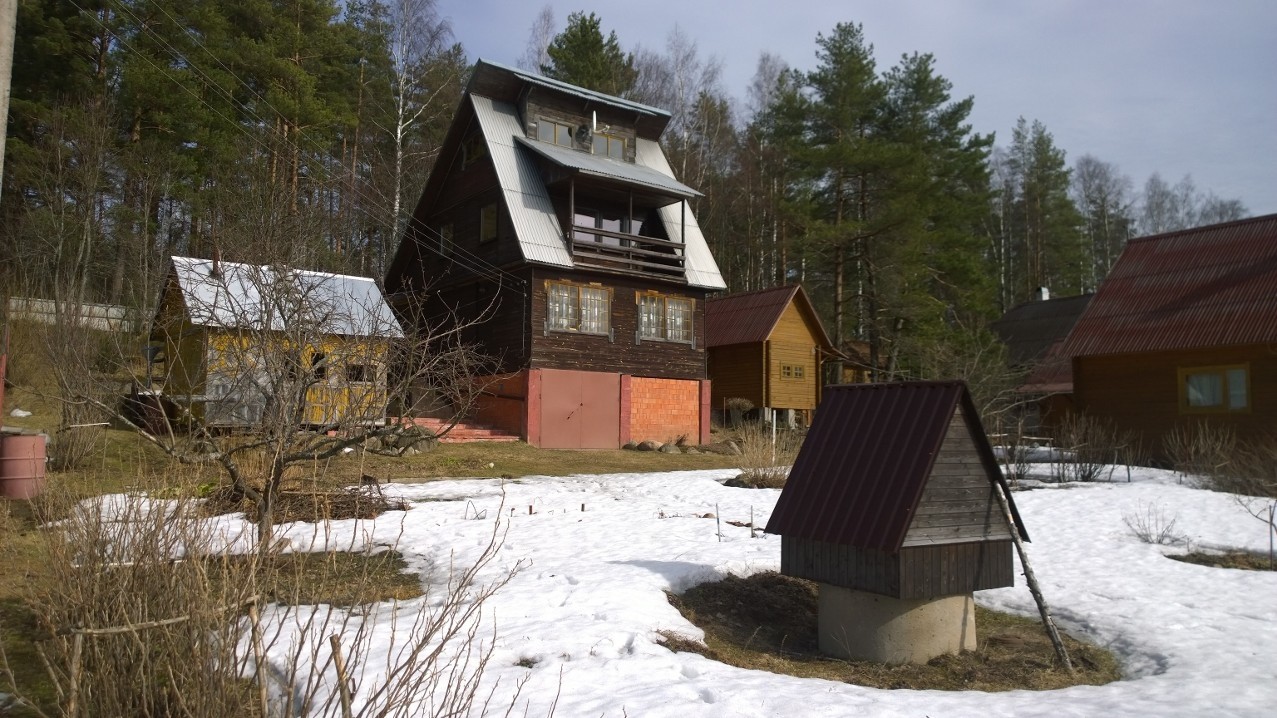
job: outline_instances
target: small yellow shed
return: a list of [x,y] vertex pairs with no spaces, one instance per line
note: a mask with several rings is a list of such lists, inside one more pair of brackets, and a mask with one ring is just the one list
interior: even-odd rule
[[385,420],[388,366],[393,343],[403,337],[402,330],[373,279],[271,266],[262,266],[173,256],[152,327],[151,343],[161,349],[162,389],[168,400],[189,411],[191,419],[210,428],[261,428],[273,408],[295,407],[294,424],[326,428],[353,422],[375,423]]
[[745,399],[756,407],[767,409],[795,410],[807,416],[820,403],[822,388],[822,366],[823,359],[838,356],[805,292],[799,285],[789,286],[730,295],[706,302],[705,321],[708,373],[711,380],[711,401],[715,409],[724,409],[729,399]]

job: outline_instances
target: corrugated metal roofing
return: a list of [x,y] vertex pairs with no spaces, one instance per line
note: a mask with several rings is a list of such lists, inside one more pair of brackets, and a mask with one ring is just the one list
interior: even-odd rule
[[1256,344],[1277,343],[1277,214],[1138,239],[1130,241],[1061,348],[1064,356],[1072,357]]
[[900,550],[955,411],[960,406],[990,480],[999,482],[1011,505],[1013,516],[1022,535],[1028,539],[964,383],[958,382],[900,382],[829,386],[765,530],[770,533],[894,553]]
[[591,176],[619,181],[628,184],[655,190],[673,197],[688,199],[703,195],[699,192],[651,168],[548,143],[516,136],[516,141],[532,151],[561,166]]
[[[714,290],[726,290],[726,285],[693,212],[688,208],[685,215],[685,226],[682,209],[683,203],[664,206],[658,210],[670,239],[679,238],[681,228],[685,249],[685,264],[686,280],[689,285]],[[657,142],[640,138],[636,142],[636,164],[652,169],[672,179],[674,174],[662,150]]]
[[606,103],[628,111],[665,117],[670,117],[670,112],[622,98],[601,93],[537,74],[515,67],[507,66],[497,62],[480,58],[476,64],[471,83],[475,82],[478,75],[490,68],[510,74],[526,82],[552,89],[587,100]]
[[552,204],[533,159],[516,147],[515,138],[523,136],[524,130],[513,105],[473,94],[469,97],[487,143],[489,154],[494,164],[509,216],[525,260],[561,267],[573,267],[573,262]]
[[1084,294],[1077,296],[1026,302],[1011,309],[991,325],[1008,349],[1008,359],[1012,365],[1024,365],[1044,358],[1051,347],[1065,338],[1076,323],[1094,295]]
[[281,331],[289,328],[303,313],[325,333],[349,336],[403,337],[402,330],[376,283],[369,278],[221,261],[215,273],[213,260],[173,256],[173,269],[189,319],[194,325],[227,328],[265,329]]
[[808,297],[800,285],[792,285],[730,295],[713,299],[706,303],[705,327],[706,331],[706,347],[713,347],[744,343],[757,343],[768,339],[791,302],[798,302],[803,313],[813,322],[817,340],[827,352],[833,352],[833,347]]

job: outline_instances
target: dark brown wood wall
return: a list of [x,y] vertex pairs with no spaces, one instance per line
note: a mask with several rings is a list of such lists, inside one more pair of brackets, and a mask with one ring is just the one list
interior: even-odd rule
[[992,481],[980,457],[959,405],[955,411],[903,543],[905,547],[943,543],[961,543],[984,540],[1011,540],[1010,530],[995,496]]
[[980,590],[1010,586],[1015,583],[1011,541],[980,542],[906,548],[894,555],[881,551],[782,536],[781,572],[787,575],[901,599],[915,600],[967,594]]
[[[1277,347],[1257,345],[1249,346],[1096,357],[1082,357],[1074,360],[1074,404],[1077,410],[1091,416],[1112,421],[1117,431],[1133,431],[1154,458],[1166,458],[1164,439],[1177,426],[1208,422],[1212,426],[1231,429],[1241,438],[1252,440],[1267,438],[1277,431]],[[1185,368],[1237,364],[1249,364],[1250,390],[1250,409],[1242,412],[1184,413],[1179,408],[1179,369]]]
[[707,350],[707,367],[709,377],[712,381],[711,396],[712,409],[723,409],[725,400],[737,397],[747,399],[757,407],[765,406],[764,397],[764,347],[762,342],[712,347]]
[[[706,379],[704,340],[704,290],[634,278],[542,268],[536,268],[531,284],[531,367],[538,368],[602,371],[661,378]],[[572,332],[545,331],[548,306],[546,284],[549,280],[581,284],[594,283],[612,289],[611,312],[612,337],[579,334]],[[653,289],[669,296],[693,299],[693,332],[695,339],[693,344],[648,340],[636,341],[638,314],[637,295]]]

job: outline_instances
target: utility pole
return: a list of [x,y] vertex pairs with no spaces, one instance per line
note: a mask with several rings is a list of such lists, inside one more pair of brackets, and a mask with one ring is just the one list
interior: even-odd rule
[[3,188],[5,146],[6,142],[11,80],[14,49],[16,20],[18,0],[0,0],[0,193]]

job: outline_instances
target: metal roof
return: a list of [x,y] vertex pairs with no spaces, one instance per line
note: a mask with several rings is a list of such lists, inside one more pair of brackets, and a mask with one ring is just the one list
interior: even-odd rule
[[702,196],[699,192],[651,168],[540,141],[519,136],[515,138],[517,142],[559,166],[586,175],[658,191],[673,198],[687,199]]
[[474,67],[467,89],[469,91],[484,79],[485,74],[495,71],[512,75],[525,82],[551,89],[586,100],[608,104],[630,112],[635,112],[667,118],[672,115],[667,111],[630,100],[587,89],[511,66],[480,58]]
[[1066,357],[1090,356],[1271,343],[1277,343],[1277,214],[1131,240],[1061,348]]
[[1008,359],[1012,365],[1019,366],[1043,359],[1051,347],[1065,338],[1076,323],[1094,295],[1084,294],[1076,296],[1026,302],[1011,309],[990,325],[1008,348]]
[[[726,289],[725,282],[693,212],[688,207],[684,214],[685,202],[659,208],[658,213],[666,229],[668,238],[675,240],[681,236],[685,246],[685,268],[686,280],[689,285],[714,290]],[[672,179],[674,174],[659,144],[655,141],[640,138],[636,140],[636,164],[652,169]]]
[[832,353],[834,348],[806,294],[800,285],[791,285],[730,295],[709,300],[706,304],[705,317],[706,347],[713,347],[744,343],[757,343],[768,339],[791,302],[796,302],[812,327],[815,338],[825,351]]
[[174,256],[172,260],[173,276],[179,286],[189,321],[198,326],[282,331],[294,327],[298,321],[313,321],[322,333],[349,336],[403,337],[402,330],[373,279],[279,267],[254,265]]
[[525,261],[572,268],[573,262],[553,206],[534,160],[516,147],[515,140],[525,134],[514,105],[471,94],[469,98],[485,138],[490,156],[494,164],[508,213]]
[[1027,536],[964,383],[951,381],[837,385],[828,388],[766,528],[768,533],[895,553],[901,548],[952,419],[959,406],[990,481],[998,482],[1008,499],[1016,525],[1027,541]]

